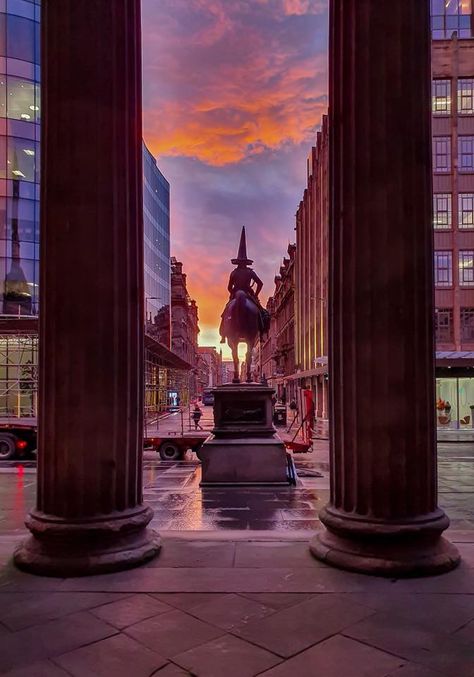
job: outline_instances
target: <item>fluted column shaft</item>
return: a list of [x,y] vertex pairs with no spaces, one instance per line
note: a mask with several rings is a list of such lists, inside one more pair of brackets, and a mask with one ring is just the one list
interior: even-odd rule
[[[153,513],[142,505],[143,391],[143,230],[142,171],[141,46],[140,0],[44,0],[42,6],[42,88],[41,237],[41,281],[38,454],[38,502],[27,523],[34,537],[16,556],[19,563],[39,569],[75,569],[77,573],[90,573],[92,557],[99,568],[119,568],[124,562],[132,564],[153,553],[155,546],[145,528]],[[78,551],[67,560],[52,552],[47,538],[65,532],[71,537],[71,524],[78,539]],[[105,545],[93,552],[79,542],[94,532]],[[102,551],[108,547],[124,551],[113,557]],[[118,534],[124,545],[117,548]],[[82,546],[87,559],[79,557]]]
[[[321,534],[312,545],[315,554],[343,567],[380,573],[425,573],[435,566],[450,568],[458,556],[439,536],[449,522],[437,505],[434,403],[433,266],[431,143],[430,0],[332,0],[330,19],[330,273],[329,325],[331,460],[331,501],[320,516],[329,531]],[[365,547],[344,541],[361,538]],[[405,552],[408,538],[410,555]]]

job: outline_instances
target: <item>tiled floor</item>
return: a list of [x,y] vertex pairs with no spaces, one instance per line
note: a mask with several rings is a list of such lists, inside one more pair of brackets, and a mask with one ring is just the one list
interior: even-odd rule
[[216,540],[214,535],[201,533],[199,538],[165,537],[161,555],[147,567],[110,575],[76,579],[42,579],[19,572],[7,565],[0,572],[0,674],[10,677],[154,677],[255,677],[315,677],[474,677],[474,534],[464,533],[459,547],[465,558],[459,569],[441,577],[403,581],[372,578],[332,569],[309,556],[307,542],[298,536],[264,539],[227,536]]

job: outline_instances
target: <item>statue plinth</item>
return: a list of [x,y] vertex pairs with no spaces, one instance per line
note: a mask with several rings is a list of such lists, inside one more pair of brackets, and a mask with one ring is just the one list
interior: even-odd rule
[[214,428],[211,436],[198,451],[198,456],[202,463],[202,477],[201,486],[236,485],[288,485],[287,468],[288,468],[287,455],[284,444],[278,436],[272,422],[272,398],[274,391],[271,387],[254,383],[237,384],[231,383],[213,389],[214,399]]

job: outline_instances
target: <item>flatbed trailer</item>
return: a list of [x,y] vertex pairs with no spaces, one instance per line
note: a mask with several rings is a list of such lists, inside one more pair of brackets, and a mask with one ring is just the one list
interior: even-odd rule
[[[37,419],[33,417],[24,417],[20,418],[13,417],[0,419],[0,460],[8,460],[30,458],[36,454],[37,446]],[[144,438],[144,449],[154,449],[163,460],[178,460],[184,457],[187,450],[198,451],[210,434],[206,432],[178,432],[168,431],[161,433],[157,431],[152,434],[146,434]]]
[[162,460],[179,460],[183,458],[187,450],[198,451],[209,436],[208,432],[175,432],[167,432],[161,435],[158,433],[152,436],[145,438],[145,448],[152,448],[158,452]]

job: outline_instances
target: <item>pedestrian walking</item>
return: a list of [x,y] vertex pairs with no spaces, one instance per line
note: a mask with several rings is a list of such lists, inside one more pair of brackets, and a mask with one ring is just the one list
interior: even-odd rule
[[192,413],[192,418],[194,422],[195,428],[195,430],[199,430],[198,429],[202,430],[202,428],[199,423],[202,416],[202,412],[198,404],[196,402],[194,409]]

